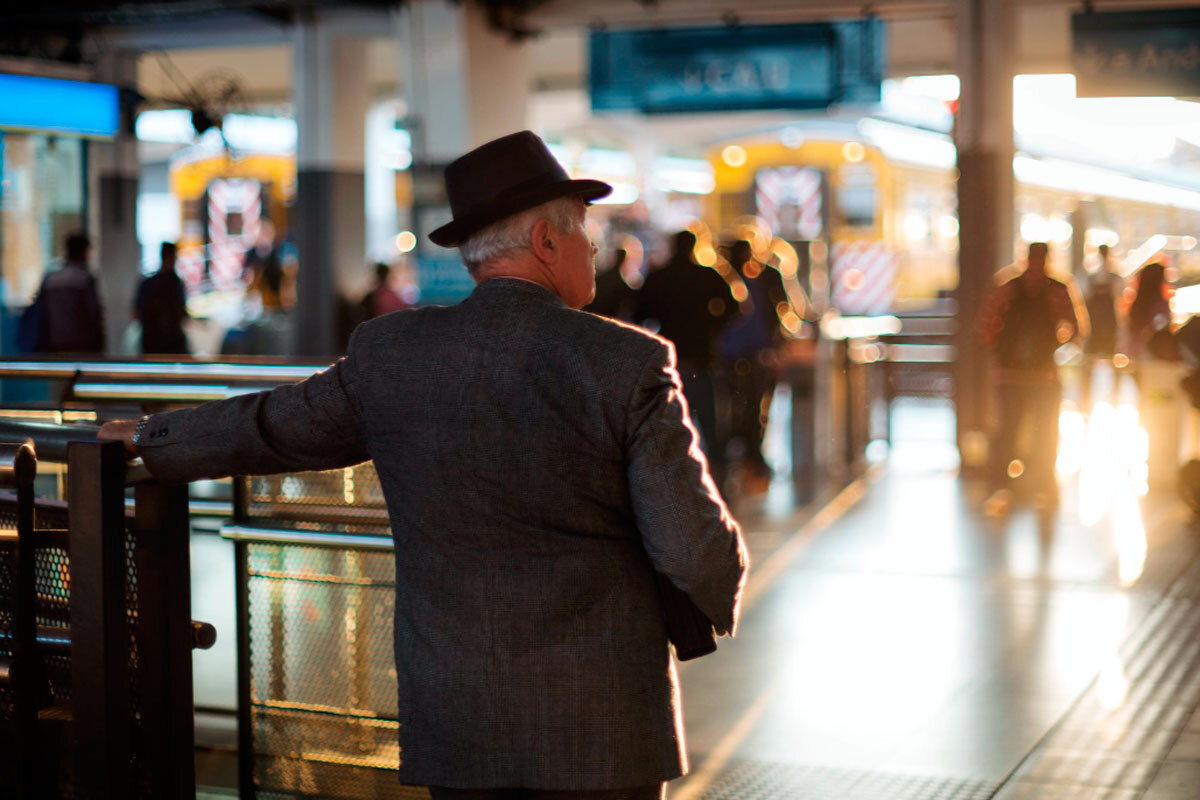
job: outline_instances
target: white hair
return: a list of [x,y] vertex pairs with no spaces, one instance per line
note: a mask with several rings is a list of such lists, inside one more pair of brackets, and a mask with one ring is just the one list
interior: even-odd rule
[[581,205],[577,196],[572,195],[552,200],[496,222],[471,235],[459,245],[461,258],[472,275],[484,264],[495,259],[530,249],[532,228],[541,219],[546,219],[560,232],[567,233],[580,224],[578,214]]

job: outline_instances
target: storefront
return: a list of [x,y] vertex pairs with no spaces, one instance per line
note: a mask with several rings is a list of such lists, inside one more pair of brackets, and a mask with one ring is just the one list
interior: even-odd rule
[[118,115],[117,88],[103,84],[0,73],[0,314],[0,351],[12,352],[14,320],[35,295],[44,272],[61,258],[62,242],[68,233],[88,228],[88,139],[110,139],[116,131]]

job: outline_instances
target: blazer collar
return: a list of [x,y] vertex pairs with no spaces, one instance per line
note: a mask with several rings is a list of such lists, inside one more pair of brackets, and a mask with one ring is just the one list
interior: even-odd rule
[[498,277],[487,280],[476,286],[468,299],[492,302],[514,302],[553,305],[565,307],[565,302],[553,292],[535,283],[517,278]]

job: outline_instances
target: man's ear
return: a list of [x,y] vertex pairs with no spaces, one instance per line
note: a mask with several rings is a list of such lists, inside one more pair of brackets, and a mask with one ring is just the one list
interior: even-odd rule
[[557,259],[557,249],[553,234],[552,226],[548,219],[542,218],[535,223],[530,232],[531,249],[536,257],[543,262],[549,262]]

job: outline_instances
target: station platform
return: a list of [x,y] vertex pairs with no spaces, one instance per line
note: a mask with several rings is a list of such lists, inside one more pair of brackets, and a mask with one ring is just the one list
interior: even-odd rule
[[1200,533],[1187,506],[1167,487],[1147,488],[1136,450],[1132,408],[1067,420],[1059,461],[1061,502],[1053,513],[1017,505],[1002,518],[983,514],[986,491],[959,479],[952,410],[941,401],[903,401],[894,408],[892,449],[865,476],[818,509],[791,515],[772,513],[772,498],[739,511],[755,561],[737,638],[722,641],[716,653],[680,668],[692,774],[671,784],[671,800],[767,800],[773,798],[864,800],[1006,800],[1088,798],[1167,800],[1200,797],[1200,614]]

